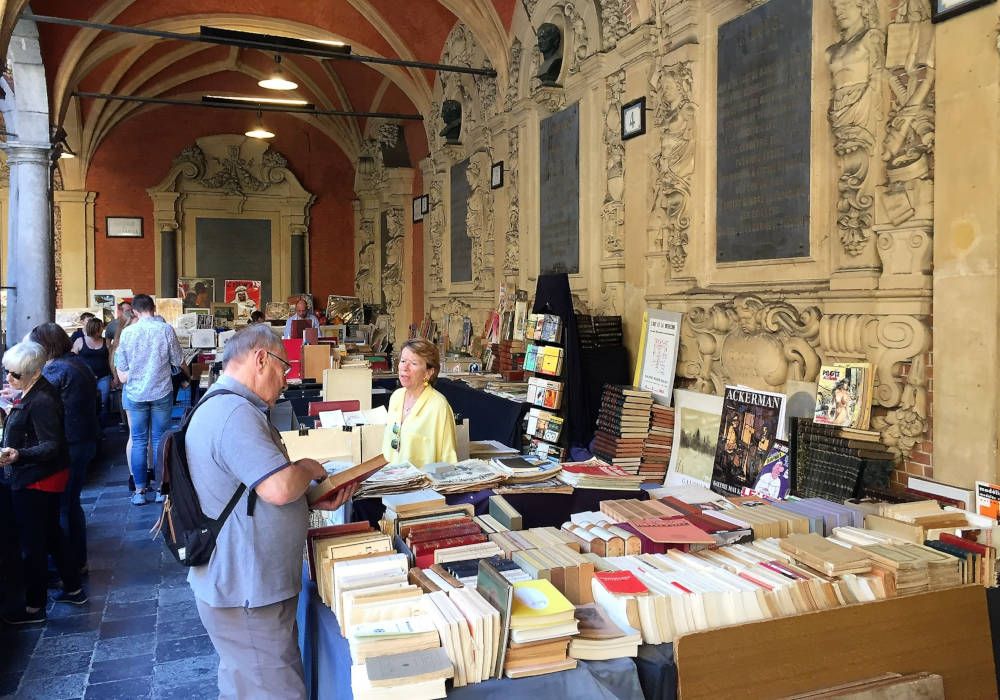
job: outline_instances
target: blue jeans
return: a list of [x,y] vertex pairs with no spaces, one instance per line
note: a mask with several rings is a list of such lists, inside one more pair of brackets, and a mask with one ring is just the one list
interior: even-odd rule
[[86,521],[80,500],[81,492],[86,480],[88,466],[96,456],[97,448],[96,440],[68,443],[70,466],[70,475],[66,489],[60,496],[60,523],[65,539],[64,553],[68,565],[78,570],[87,563]]
[[107,413],[109,409],[109,400],[111,388],[112,375],[107,375],[97,380],[97,387],[100,395],[101,405],[100,411],[102,415]]
[[157,475],[161,474],[159,462],[159,450],[162,437],[170,424],[173,401],[172,392],[155,401],[133,401],[126,398],[127,391],[123,389],[123,400],[128,416],[132,443],[131,454],[131,470],[137,491],[147,488],[147,454],[150,443],[152,443],[154,470]]

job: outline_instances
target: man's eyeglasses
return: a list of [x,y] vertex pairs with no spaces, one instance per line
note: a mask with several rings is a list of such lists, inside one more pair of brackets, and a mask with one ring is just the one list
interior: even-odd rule
[[397,451],[399,450],[400,442],[400,430],[401,428],[399,423],[394,423],[392,428],[392,432],[394,436],[391,442],[391,448]]
[[287,376],[292,370],[292,365],[288,361],[273,353],[269,351],[266,351],[267,355],[268,355],[277,360],[284,365],[283,375]]

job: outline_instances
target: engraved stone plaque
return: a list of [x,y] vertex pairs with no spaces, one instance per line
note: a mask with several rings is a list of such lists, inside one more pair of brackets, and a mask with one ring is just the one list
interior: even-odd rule
[[578,274],[580,265],[579,258],[579,104],[577,103],[543,120],[540,124],[540,270],[542,274],[561,272]]
[[772,0],[718,28],[717,136],[717,263],[723,263],[809,256],[809,228],[812,7],[812,0]]
[[469,160],[467,159],[452,166],[450,174],[451,197],[450,206],[450,251],[451,283],[472,281],[472,243],[467,231],[467,212],[470,193],[470,186],[466,176]]

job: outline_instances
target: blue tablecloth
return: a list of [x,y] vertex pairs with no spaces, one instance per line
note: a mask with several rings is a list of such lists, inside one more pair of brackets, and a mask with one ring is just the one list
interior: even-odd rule
[[[594,662],[581,662],[574,670],[515,680],[507,679],[493,680],[449,690],[448,697],[464,700],[512,700],[516,698],[530,698],[534,700],[556,700],[562,698],[585,700],[639,700],[643,695],[633,659],[625,658]],[[353,696],[350,681],[351,660],[348,642],[341,636],[336,616],[320,600],[314,583],[309,580],[304,570],[303,589],[300,595],[297,616],[300,649],[303,657],[307,694],[310,700],[351,700]]]

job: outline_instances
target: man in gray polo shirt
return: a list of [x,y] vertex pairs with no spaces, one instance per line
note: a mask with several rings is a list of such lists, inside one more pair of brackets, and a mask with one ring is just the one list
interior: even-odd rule
[[[305,698],[305,691],[295,623],[296,599],[301,587],[302,554],[308,520],[305,494],[313,480],[327,476],[322,464],[309,458],[291,462],[276,430],[270,425],[267,413],[282,392],[289,365],[281,342],[266,325],[251,325],[227,341],[223,359],[224,371],[190,421],[186,438],[187,455],[192,479],[205,514],[216,519],[242,482],[248,490],[226,520],[209,563],[190,569],[188,579],[196,598],[200,617],[219,655],[219,690],[221,698]],[[339,507],[354,494],[356,486],[343,490],[330,507]],[[247,499],[251,491],[256,491],[256,504],[248,515]],[[222,388],[236,393],[213,397],[212,393]]]

